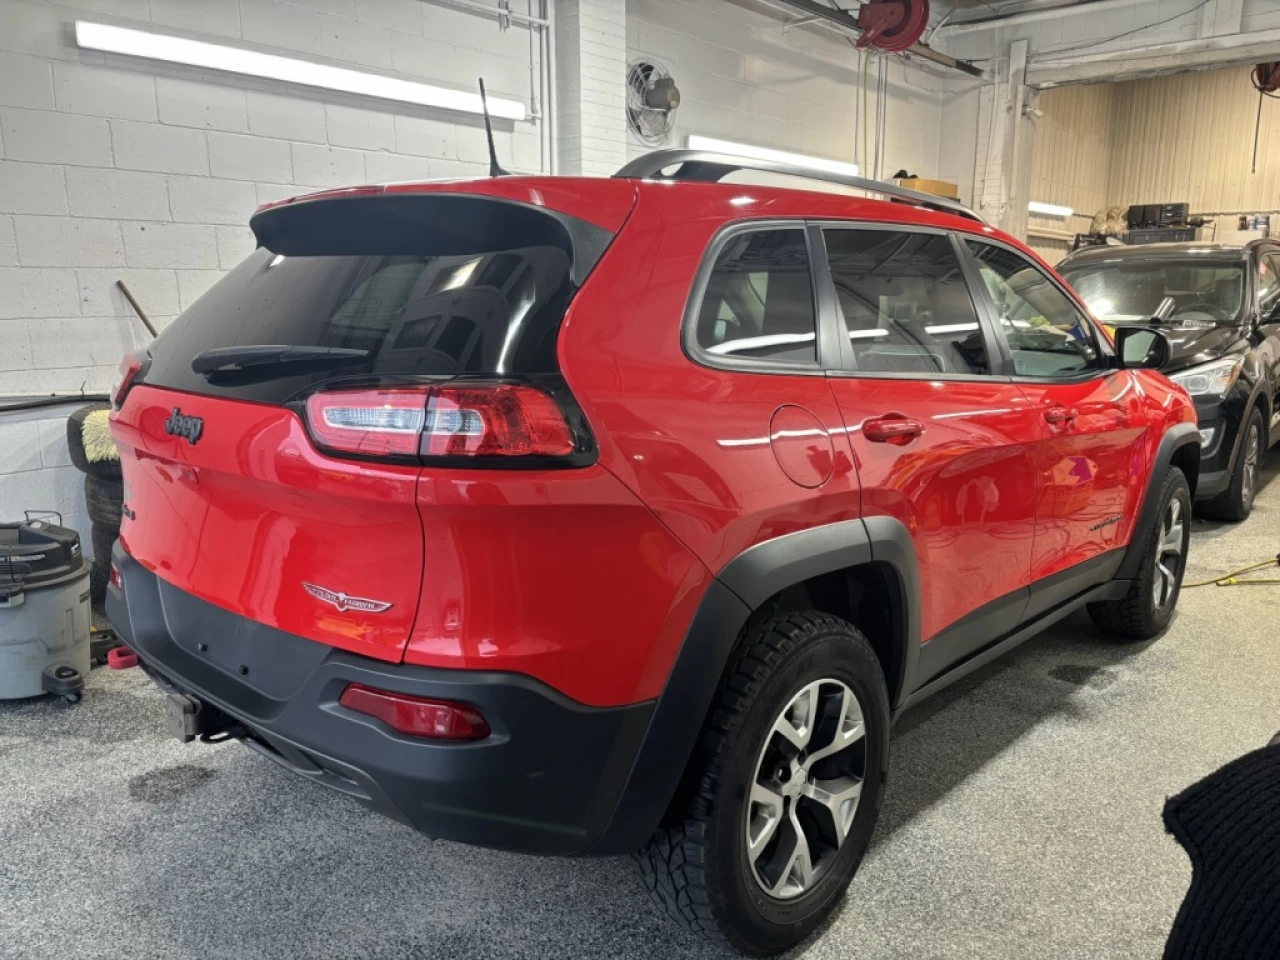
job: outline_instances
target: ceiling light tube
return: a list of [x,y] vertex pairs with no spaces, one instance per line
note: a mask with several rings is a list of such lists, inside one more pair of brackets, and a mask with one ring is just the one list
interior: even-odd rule
[[[482,115],[483,109],[479,94],[250,50],[175,36],[84,21],[75,21],[76,42],[82,48],[143,58],[387,100]],[[522,102],[490,96],[488,104],[491,116],[514,120],[525,120],[526,112]]]
[[1050,217],[1065,219],[1069,218],[1074,214],[1074,210],[1070,207],[1039,202],[1035,201],[1031,201],[1028,205],[1028,210],[1032,213]]
[[826,172],[849,176],[859,176],[859,169],[857,165],[825,158],[793,153],[697,135],[688,135],[687,144],[689,149],[702,150],[742,157],[803,166]]

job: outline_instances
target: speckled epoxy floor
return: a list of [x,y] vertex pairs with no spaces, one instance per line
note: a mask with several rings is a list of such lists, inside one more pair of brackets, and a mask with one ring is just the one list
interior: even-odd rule
[[[0,956],[9,960],[108,958],[467,960],[480,957],[699,958],[718,955],[666,924],[644,899],[627,860],[561,861],[524,858],[431,841],[287,774],[238,745],[184,746],[165,738],[160,694],[137,672],[95,672],[81,706],[46,701],[0,705]],[[1262,745],[1280,728],[1280,645],[1275,621],[1280,587],[1208,588],[1186,593],[1171,631],[1150,646],[1117,647],[1097,639],[1083,617],[1071,620],[906,715],[895,730],[890,787],[875,843],[838,918],[796,956],[867,960],[954,958],[1157,958],[1191,872],[1184,854],[1161,828],[1163,799],[1234,757]],[[1252,519],[1238,527],[1196,524],[1190,578],[1232,569],[1280,552],[1280,482],[1271,470]]]

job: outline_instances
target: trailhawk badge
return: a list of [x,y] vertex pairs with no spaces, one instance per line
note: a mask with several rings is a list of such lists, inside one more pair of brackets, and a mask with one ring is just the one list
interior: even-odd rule
[[334,606],[339,612],[346,612],[352,610],[370,613],[381,613],[393,607],[392,603],[364,598],[350,596],[340,591],[333,591],[323,587],[309,583],[303,581],[302,586],[310,594],[317,599]]

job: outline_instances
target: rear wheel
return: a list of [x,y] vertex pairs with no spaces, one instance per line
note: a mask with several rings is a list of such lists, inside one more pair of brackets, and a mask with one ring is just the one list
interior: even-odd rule
[[771,618],[751,628],[727,669],[695,758],[693,795],[636,857],[647,889],[664,911],[679,923],[725,946],[752,955],[772,955],[794,946],[818,928],[837,906],[867,849],[882,799],[888,756],[889,701],[879,663],[867,640],[848,622],[810,611]]
[[1250,515],[1256,495],[1261,466],[1267,447],[1265,423],[1262,410],[1254,408],[1246,423],[1246,432],[1242,438],[1240,451],[1227,491],[1202,506],[1201,511],[1206,517],[1234,522],[1242,521]]
[[1118,639],[1143,640],[1155,637],[1167,627],[1172,617],[1181,588],[1190,536],[1191,501],[1189,487],[1183,473],[1175,467],[1170,467],[1163,481],[1159,493],[1158,519],[1143,545],[1138,574],[1122,598],[1088,605],[1089,612],[1095,624],[1103,632]]

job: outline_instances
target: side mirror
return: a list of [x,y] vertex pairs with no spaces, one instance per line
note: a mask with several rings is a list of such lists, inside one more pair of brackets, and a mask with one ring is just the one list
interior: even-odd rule
[[1169,340],[1162,332],[1147,327],[1118,327],[1115,334],[1116,352],[1122,369],[1136,369],[1140,368],[1159,369],[1165,366],[1172,357],[1172,349]]

